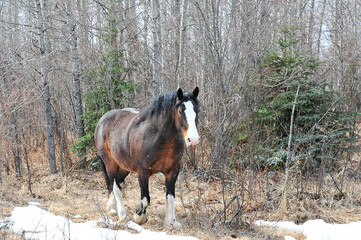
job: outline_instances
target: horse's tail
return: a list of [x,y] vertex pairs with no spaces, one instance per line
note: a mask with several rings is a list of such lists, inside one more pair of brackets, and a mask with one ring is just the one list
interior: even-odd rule
[[107,188],[109,192],[109,194],[111,193],[110,184],[110,180],[106,170],[106,167],[102,159],[100,159],[102,158],[98,156],[98,158],[101,164],[101,168],[104,174],[104,178],[107,186]]

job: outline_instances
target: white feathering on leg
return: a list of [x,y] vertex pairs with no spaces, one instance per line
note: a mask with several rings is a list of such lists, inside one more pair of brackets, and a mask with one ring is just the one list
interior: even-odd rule
[[142,205],[143,203],[143,208],[146,208],[148,205],[149,204],[147,199],[148,198],[144,197],[143,198],[141,201]]
[[119,221],[123,220],[126,216],[126,210],[122,201],[121,195],[121,191],[117,185],[115,180],[114,179],[113,190],[114,195],[117,205],[118,215]]
[[107,202],[108,211],[111,216],[113,216],[117,215],[117,211],[116,202],[114,195],[114,194],[112,191]]
[[171,226],[174,228],[180,228],[181,226],[181,224],[177,221],[176,220],[175,210],[174,205],[175,199],[173,195],[169,194],[167,196],[167,211],[165,219],[165,225],[167,226]]

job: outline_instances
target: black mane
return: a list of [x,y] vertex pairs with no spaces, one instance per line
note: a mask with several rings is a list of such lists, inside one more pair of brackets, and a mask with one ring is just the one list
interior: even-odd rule
[[[162,94],[161,94],[152,101],[145,109],[140,112],[139,121],[140,122],[141,122],[146,119],[156,116],[164,118],[167,114],[170,114],[173,108],[177,103],[177,91],[173,90],[175,91],[169,91]],[[191,99],[197,104],[198,104],[198,100],[193,96],[191,92],[187,91],[183,91],[183,97],[179,103],[178,104]]]

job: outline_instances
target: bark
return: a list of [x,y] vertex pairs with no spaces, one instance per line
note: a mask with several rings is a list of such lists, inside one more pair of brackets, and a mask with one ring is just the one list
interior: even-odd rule
[[314,18],[314,10],[315,0],[313,0],[311,1],[310,16],[308,26],[309,27],[308,36],[308,50],[311,55],[313,51],[312,50],[313,41],[314,37],[313,38]]
[[[73,80],[74,90],[75,94],[74,99],[75,97],[75,103],[76,123],[77,127],[78,141],[84,136],[84,123],[82,119],[83,111],[82,107],[81,88],[80,78],[79,63],[78,56],[77,39],[75,31],[76,26],[74,22],[74,18],[72,9],[71,0],[67,0],[67,10],[69,30],[70,35],[71,55],[72,64]],[[78,162],[80,166],[84,163],[81,161],[86,160],[82,156],[85,152],[84,147],[79,153],[78,158],[79,156]]]
[[47,122],[46,129],[47,141],[48,153],[48,157],[50,172],[53,174],[57,172],[57,169],[55,155],[54,130],[53,116],[51,102],[50,98],[51,98],[49,85],[48,74],[49,71],[47,61],[48,63],[48,59],[47,48],[45,44],[45,31],[44,20],[40,0],[35,0],[37,12],[38,19],[39,41],[40,45],[41,61],[41,71],[43,82],[43,93],[46,115],[46,124]]
[[159,38],[158,34],[159,28],[159,4],[158,0],[151,0],[151,18],[152,22],[151,26],[153,45],[153,75],[152,79],[153,95],[156,96],[159,94],[159,74],[160,70],[159,51],[160,53]]
[[[127,60],[132,62],[135,57],[139,54],[139,50],[141,49],[140,43],[138,35],[138,27],[136,10],[137,6],[135,0],[131,0],[124,3],[126,4],[126,8],[128,13],[125,18],[126,24],[128,26],[126,30],[126,42],[130,41],[129,42],[126,48],[128,49],[127,54]],[[133,74],[127,74],[128,81],[133,84],[135,81],[135,79],[133,79]],[[134,96],[133,97],[134,92],[130,92],[132,93],[129,93],[129,97],[131,100]]]
[[76,4],[76,6],[77,10],[81,17],[80,18],[81,27],[80,36],[81,41],[80,41],[83,45],[84,46],[91,46],[91,43],[89,39],[90,38],[89,33],[89,28],[88,17],[89,19],[88,12],[89,9],[88,4],[90,4],[85,1],[87,0],[78,0]]
[[159,84],[158,89],[159,89],[158,94],[165,90],[165,83],[163,79],[163,77],[165,70],[165,65],[164,58],[166,54],[164,52],[165,49],[162,47],[164,44],[165,39],[167,38],[166,35],[162,36],[164,35],[162,34],[168,34],[168,32],[165,32],[164,28],[166,24],[164,21],[164,19],[167,13],[166,12],[165,7],[162,1],[165,1],[163,0],[157,0],[158,8],[158,15],[157,19],[158,23],[157,30],[158,39],[159,57],[159,81],[158,79]]
[[323,24],[325,12],[326,4],[326,0],[324,0],[323,3],[321,15],[320,20],[320,24],[318,33],[317,44],[317,52],[316,56],[319,61],[320,57],[320,52],[321,40]]
[[179,29],[179,53],[177,63],[177,72],[176,79],[177,87],[179,86],[183,86],[183,85],[180,79],[180,69],[181,69],[183,65],[184,55],[185,36],[186,30],[186,21],[188,5],[188,0],[183,0],[182,3],[183,6],[180,20]]
[[32,182],[32,173],[30,167],[29,161],[28,152],[26,148],[24,148],[24,157],[28,173],[28,188],[29,192],[32,196],[34,198],[36,197],[32,190],[31,184]]
[[115,103],[113,95],[113,87],[112,80],[114,76],[113,77],[113,72],[114,60],[113,53],[115,46],[115,37],[113,37],[113,31],[116,27],[115,22],[115,13],[114,4],[113,0],[110,0],[109,14],[109,18],[110,18],[108,21],[109,27],[108,31],[109,35],[109,41],[107,44],[109,45],[108,52],[109,50],[109,55],[107,59],[107,64],[106,81],[107,87],[108,99],[110,106],[111,109],[115,109]]
[[0,152],[0,183],[2,183],[2,167],[3,163],[2,165],[3,161],[2,155]]
[[15,171],[17,176],[20,177],[22,176],[22,166],[21,151],[20,142],[18,125],[17,120],[17,115],[15,111],[12,116],[12,121],[13,129],[12,127],[13,132],[11,133],[13,133],[12,140],[13,138],[12,149],[13,157],[14,161]]
[[129,12],[127,21],[129,24],[129,28],[131,28],[127,31],[128,33],[128,38],[131,39],[132,44],[137,44],[138,42],[138,35],[137,37],[138,30],[138,26],[136,16],[136,8],[137,8],[135,0],[129,0],[131,1],[127,1],[128,10]]

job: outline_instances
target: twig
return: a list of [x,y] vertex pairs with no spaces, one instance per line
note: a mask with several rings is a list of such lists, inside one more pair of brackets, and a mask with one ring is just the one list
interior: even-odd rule
[[240,208],[239,197],[239,193],[238,193],[231,198],[231,199],[226,205],[223,210],[216,215],[213,219],[213,223],[215,222],[217,218],[219,218],[222,214],[226,212],[226,211],[234,200],[237,199],[237,203],[239,208]]

